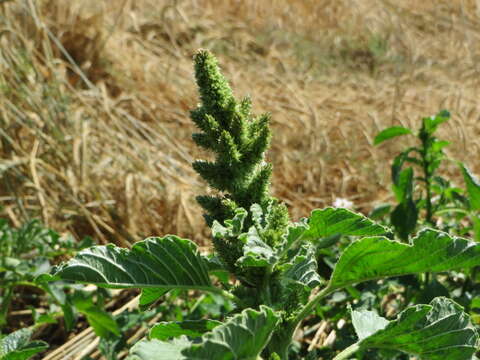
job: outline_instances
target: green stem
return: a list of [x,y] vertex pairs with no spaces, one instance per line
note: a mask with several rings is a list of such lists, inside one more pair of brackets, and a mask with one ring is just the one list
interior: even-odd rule
[[328,285],[311,299],[300,311],[293,320],[286,322],[278,329],[273,334],[268,347],[271,353],[276,352],[280,356],[281,360],[288,360],[288,350],[295,332],[301,321],[311,313],[320,300],[336,289],[330,288]]
[[323,289],[312,299],[306,304],[303,308],[295,317],[292,321],[290,326],[293,330],[294,329],[299,325],[301,321],[311,313],[317,305],[319,301],[328,295],[336,289],[332,288],[328,285]]
[[7,288],[4,293],[2,297],[2,301],[0,307],[0,330],[7,322],[7,318],[8,312],[13,295],[13,288]]
[[421,152],[422,162],[422,166],[425,183],[426,197],[426,212],[427,210],[426,218],[426,222],[433,225],[433,219],[432,221],[433,214],[432,207],[432,203],[431,178],[433,174],[429,172],[429,167],[430,163],[427,158],[428,149],[427,145],[429,138],[422,139],[422,148]]
[[[422,159],[422,165],[424,176],[425,181],[426,199],[426,222],[433,226],[433,220],[432,199],[431,182],[431,178],[433,175],[433,173],[430,173],[429,168],[430,163],[427,159],[428,150],[427,146],[429,139],[428,135],[427,137],[421,139],[422,143],[422,149],[421,153]],[[427,287],[430,280],[430,273],[426,271],[424,279],[424,286]]]
[[266,268],[262,284],[262,294],[264,302],[265,305],[271,306],[272,303],[271,298],[270,280],[271,280],[272,267],[271,265]]
[[354,343],[354,344],[348,347],[338,354],[337,354],[333,360],[345,360],[349,359],[351,355],[352,355],[360,349],[360,347],[358,343]]
[[457,213],[465,215],[469,215],[469,212],[466,210],[459,208],[445,208],[435,212],[435,214],[440,215],[447,213]]

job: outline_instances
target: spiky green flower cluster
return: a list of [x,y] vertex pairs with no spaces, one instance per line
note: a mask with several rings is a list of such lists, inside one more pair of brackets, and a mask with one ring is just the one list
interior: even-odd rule
[[[269,128],[269,113],[254,117],[251,112],[251,100],[247,97],[237,102],[227,81],[221,73],[216,58],[207,50],[200,50],[194,57],[196,82],[199,88],[201,103],[198,108],[191,112],[191,119],[202,132],[193,134],[194,141],[201,147],[214,153],[215,161],[195,161],[192,166],[210,186],[219,192],[213,196],[198,196],[197,200],[207,213],[203,215],[210,227],[215,220],[221,223],[235,216],[235,209],[240,207],[249,210],[252,204],[259,204],[265,212],[272,208],[282,230],[288,221],[288,213],[284,205],[278,204],[277,200],[269,195],[269,189],[272,166],[265,162],[265,153],[270,143],[271,135]],[[241,254],[241,246],[232,239],[214,240],[215,248],[224,261],[232,270],[235,261]],[[252,220],[248,218],[243,226],[248,229]]]

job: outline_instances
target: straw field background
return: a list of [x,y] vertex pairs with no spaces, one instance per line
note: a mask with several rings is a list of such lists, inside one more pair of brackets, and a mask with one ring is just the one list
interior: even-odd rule
[[[376,203],[391,201],[389,166],[394,154],[406,144],[390,143],[374,148],[372,139],[379,130],[392,125],[419,126],[421,117],[432,115],[444,108],[452,112],[452,120],[443,126],[440,136],[453,142],[447,152],[452,157],[465,162],[475,173],[480,174],[479,86],[480,82],[480,1],[347,0],[167,0],[81,0],[16,0],[0,2],[0,212],[18,226],[27,218],[39,217],[47,226],[79,236],[90,235],[100,243],[114,242],[125,247],[146,236],[173,233],[202,242],[208,234],[193,196],[209,191],[189,166],[194,159],[207,157],[190,140],[194,127],[188,113],[198,103],[191,58],[198,47],[213,50],[238,97],[251,95],[256,113],[267,111],[272,114],[273,142],[269,157],[274,165],[273,188],[276,196],[286,201],[295,220],[316,208],[331,205],[336,198],[350,199],[358,211],[368,212]],[[442,170],[464,186],[453,163]]]

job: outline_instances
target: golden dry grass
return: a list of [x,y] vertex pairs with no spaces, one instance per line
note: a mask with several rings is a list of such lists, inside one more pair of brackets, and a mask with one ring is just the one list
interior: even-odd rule
[[[41,217],[48,226],[80,236],[90,234],[101,242],[113,241],[124,246],[145,236],[174,233],[200,240],[207,234],[193,197],[208,190],[189,167],[193,159],[202,156],[189,137],[194,129],[187,112],[196,106],[197,98],[190,59],[197,48],[209,48],[216,54],[238,97],[251,94],[256,112],[270,111],[273,116],[273,145],[269,155],[274,165],[273,192],[289,205],[294,218],[307,215],[312,208],[330,205],[337,196],[353,200],[359,210],[367,210],[376,202],[389,200],[389,166],[392,156],[405,144],[372,145],[373,136],[384,127],[401,124],[418,127],[419,119],[447,107],[454,116],[440,134],[453,142],[448,153],[479,173],[479,117],[480,3],[473,1],[413,1],[283,0],[269,1],[247,0],[118,0],[114,1],[92,0],[15,0],[0,3],[0,148],[1,202],[3,214],[17,224],[29,217]],[[454,166],[445,170],[460,180]]]

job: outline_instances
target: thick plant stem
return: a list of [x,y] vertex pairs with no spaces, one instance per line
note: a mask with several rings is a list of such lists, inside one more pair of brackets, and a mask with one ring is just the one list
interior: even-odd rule
[[281,334],[278,338],[277,344],[273,345],[273,350],[280,356],[282,360],[288,360],[288,349],[292,341],[292,338],[297,328],[304,318],[310,315],[321,299],[325,297],[335,290],[335,288],[330,288],[328,285],[324,288],[307,303],[294,318],[294,319],[288,322],[287,326],[283,329]]
[[354,343],[354,344],[348,347],[341,352],[336,356],[332,359],[335,360],[345,360],[349,359],[351,355],[352,355],[360,349],[360,347],[358,343]]
[[295,333],[295,331],[302,321],[304,319],[309,315],[310,315],[317,305],[319,301],[329,294],[334,290],[328,286],[320,291],[313,299],[308,302],[292,320],[288,322],[284,328],[279,332],[272,337],[271,344],[271,351],[275,352],[279,355],[281,360],[288,360],[288,349],[292,342],[292,338]]
[[306,304],[300,312],[296,315],[294,319],[291,323],[291,327],[294,329],[299,325],[301,321],[311,313],[321,299],[322,299],[328,295],[333,291],[336,290],[331,288],[328,285],[323,289],[311,300]]
[[311,314],[314,309],[321,299],[322,299],[337,289],[331,288],[328,285],[323,289],[312,299],[308,302],[294,318],[294,319],[288,322],[284,328],[283,328],[272,337],[271,344],[271,350],[276,352],[282,360],[288,360],[288,348],[292,342],[292,338],[297,328],[304,318]]

